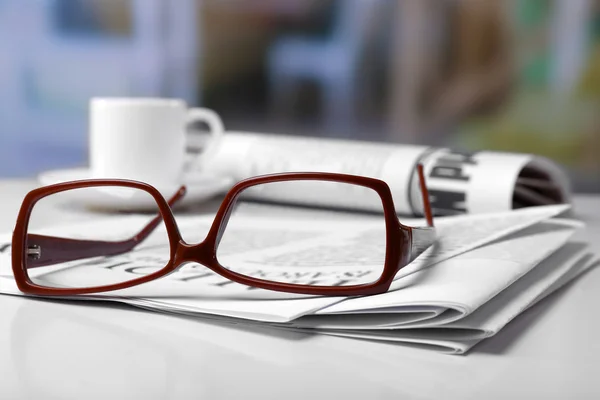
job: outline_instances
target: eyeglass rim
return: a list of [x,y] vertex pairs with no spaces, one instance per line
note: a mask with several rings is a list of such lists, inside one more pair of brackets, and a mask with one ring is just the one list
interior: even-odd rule
[[[398,271],[410,261],[410,252],[412,237],[412,227],[401,224],[396,215],[393,200],[389,186],[384,181],[374,178],[347,174],[316,172],[288,172],[257,176],[243,180],[235,184],[226,194],[219,208],[208,233],[204,241],[196,245],[184,243],[171,208],[163,196],[153,185],[138,181],[119,179],[96,179],[82,180],[59,183],[34,189],[25,196],[17,218],[12,243],[12,261],[13,271],[18,288],[24,293],[36,295],[63,296],[93,294],[124,289],[155,280],[174,272],[183,263],[196,261],[225,278],[241,284],[269,290],[310,295],[347,296],[377,294],[387,291]],[[346,286],[314,286],[268,281],[239,274],[221,265],[217,258],[218,243],[239,195],[247,188],[262,184],[296,180],[314,180],[354,184],[372,189],[378,194],[382,202],[386,229],[386,254],[383,270],[378,280],[365,284]],[[153,273],[121,283],[85,288],[52,288],[35,284],[29,277],[26,266],[26,238],[29,221],[34,206],[41,199],[54,194],[69,190],[102,186],[112,186],[127,187],[142,190],[150,194],[156,202],[166,228],[170,246],[170,258],[166,266]]]

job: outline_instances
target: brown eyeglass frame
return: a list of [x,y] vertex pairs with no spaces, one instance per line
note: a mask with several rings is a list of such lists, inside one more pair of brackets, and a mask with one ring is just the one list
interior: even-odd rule
[[[398,271],[413,259],[422,239],[431,244],[430,238],[434,237],[433,219],[422,165],[418,164],[417,169],[424,206],[424,213],[428,224],[427,228],[415,228],[403,225],[398,220],[389,186],[382,180],[361,176],[333,173],[306,172],[273,174],[255,177],[238,182],[227,193],[219,208],[205,240],[198,244],[188,244],[183,240],[170,207],[185,195],[184,186],[168,201],[151,185],[137,181],[93,179],[68,182],[51,185],[32,190],[25,197],[18,215],[12,241],[12,263],[14,276],[19,289],[25,294],[48,296],[65,296],[89,294],[123,289],[145,283],[162,277],[174,272],[183,265],[190,262],[200,263],[221,276],[244,285],[275,291],[312,295],[343,296],[368,295],[386,292]],[[347,286],[312,286],[262,280],[239,274],[221,265],[217,258],[217,249],[239,195],[247,188],[261,184],[296,180],[311,180],[337,182],[358,185],[372,189],[381,197],[386,227],[386,251],[384,268],[379,279],[373,283]],[[27,233],[29,221],[34,205],[41,199],[50,195],[69,190],[103,186],[118,186],[142,190],[150,194],[156,202],[160,213],[136,235],[127,240],[116,242],[71,239]],[[87,288],[53,288],[37,285],[29,279],[28,269],[87,258],[122,254],[132,250],[146,238],[163,220],[170,243],[170,259],[165,267],[151,274],[121,283]],[[421,238],[416,237],[418,232],[424,233]]]

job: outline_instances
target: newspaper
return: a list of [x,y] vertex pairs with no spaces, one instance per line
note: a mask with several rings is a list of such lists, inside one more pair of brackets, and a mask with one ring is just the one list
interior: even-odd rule
[[[439,241],[398,273],[388,292],[379,295],[349,298],[288,294],[252,288],[232,282],[197,264],[187,265],[176,272],[153,282],[117,291],[73,298],[80,300],[111,300],[157,311],[216,318],[240,322],[269,324],[278,328],[308,331],[340,336],[399,342],[420,347],[424,346],[455,354],[462,353],[483,339],[493,335],[520,312],[593,265],[587,246],[570,241],[573,234],[583,226],[580,222],[562,217],[570,206],[554,205],[488,214],[463,215],[437,218]],[[240,209],[242,223],[236,225],[236,242],[231,250],[239,263],[249,266],[245,273],[269,277],[269,260],[273,257],[292,257],[300,249],[306,254],[317,243],[331,244],[330,234],[345,231],[360,236],[371,229],[378,216],[352,213],[351,220],[346,213],[302,210],[296,212],[252,206]],[[67,286],[72,276],[88,279],[90,284],[106,278],[128,280],[162,267],[154,262],[168,249],[158,231],[131,252],[115,256],[99,257],[71,262],[68,269],[45,273],[40,279]],[[108,240],[135,232],[148,219],[148,215],[131,215],[102,221],[89,221],[51,228],[52,235],[70,236],[92,232],[95,238]],[[10,234],[0,238],[0,293],[21,295],[12,276]],[[177,217],[183,238],[192,243],[203,240],[213,220],[213,215]],[[323,257],[322,251],[339,251],[351,264],[362,245],[347,234],[337,249],[317,249],[311,263]],[[342,274],[348,280],[348,269],[337,266],[318,269],[323,283],[335,284]],[[363,257],[360,264],[361,273],[367,272],[374,262]],[[295,275],[302,266],[295,263],[288,272]],[[299,273],[296,278],[314,280],[314,276]],[[403,220],[410,225],[419,225],[420,220]]]
[[[422,305],[417,313],[426,313],[394,325],[415,328],[449,323],[470,314],[542,261],[557,249],[563,246],[578,228],[570,221],[554,220],[537,224],[500,240],[444,261],[432,268],[420,271],[398,282],[402,287],[380,295],[351,299],[318,312],[312,320],[312,326],[317,328],[320,315],[370,313],[374,307],[381,313],[402,313],[406,307],[412,314],[415,303]],[[341,319],[336,328],[353,327],[361,319],[356,319],[353,324],[350,319]],[[435,312],[427,313],[425,304],[435,304]],[[389,324],[384,323],[377,326],[383,329],[390,328]],[[376,327],[370,322],[371,330]],[[438,308],[444,306],[443,311]]]
[[[527,206],[566,203],[570,202],[570,186],[565,174],[557,165],[545,158],[529,154],[504,153],[487,151],[467,152],[441,148],[360,141],[342,140],[240,132],[227,132],[213,145],[200,166],[202,173],[224,175],[238,180],[269,173],[307,171],[344,173],[371,177],[383,180],[390,186],[397,213],[408,215],[422,215],[423,205],[415,169],[417,163],[423,163],[428,185],[431,203],[434,213],[441,215],[498,212]],[[332,186],[328,193],[319,188],[319,202],[328,201],[327,205],[335,207],[344,206],[344,200],[351,199],[352,204],[367,210],[373,208],[373,203],[355,193],[351,196],[344,196],[339,186]],[[297,190],[289,190],[284,198],[277,192],[277,199],[296,202],[315,203],[314,193],[304,185]],[[274,188],[262,190],[261,195],[265,200],[275,196]]]
[[[287,322],[344,300],[339,297],[315,297],[259,290],[232,282],[199,265],[191,264],[162,279],[132,288],[91,297],[125,299],[152,302],[160,306],[274,322]],[[268,277],[268,260],[275,255],[293,257],[299,249],[306,250],[307,244],[328,243],[331,232],[348,231],[359,237],[370,230],[378,217],[342,218],[334,213],[320,215],[318,224],[312,223],[304,216],[300,217],[289,215],[287,221],[282,214],[273,219],[269,214],[258,215],[251,209],[238,226],[235,248],[239,262],[254,268],[264,277]],[[439,241],[399,272],[390,291],[403,287],[402,279],[426,268],[553,217],[565,211],[569,206],[562,205],[521,209],[510,212],[482,215],[455,216],[438,219]],[[68,279],[60,284],[68,286],[70,274],[81,280],[81,274],[92,283],[108,274],[120,277],[112,279],[125,281],[163,267],[153,261],[164,256],[167,244],[160,232],[156,232],[133,252],[120,255],[76,261],[67,274],[60,271],[44,275],[43,279],[51,280],[55,278]],[[74,233],[93,232],[94,238],[109,240],[122,231],[132,233],[148,219],[147,215],[134,215],[102,222],[88,222],[60,227],[52,227],[51,233],[72,237]],[[209,229],[213,216],[183,216],[177,220],[184,237],[188,242],[199,242]],[[0,244],[0,252],[2,256],[0,290],[4,292],[17,291],[12,282],[10,263],[10,239],[7,235]],[[368,247],[363,251],[353,236],[345,236],[347,243],[338,243],[350,263],[358,252],[364,254],[373,249]],[[329,267],[327,271],[319,268],[323,281],[333,284],[342,272],[347,276],[347,268]],[[373,265],[373,260],[363,259],[361,272],[367,271]],[[298,283],[314,277],[300,276]],[[366,301],[380,297],[372,296],[362,299]],[[373,258],[379,261],[378,254],[372,254]],[[252,275],[256,272],[248,269],[247,274]],[[315,251],[316,260],[322,256]],[[403,221],[412,224],[420,221]],[[282,226],[286,227],[286,232],[281,232]],[[368,307],[363,304],[356,309]]]
[[344,330],[329,328],[318,328],[319,333],[346,337],[402,343],[452,354],[463,354],[481,341],[494,335],[519,314],[593,267],[600,265],[600,260],[592,256],[584,243],[569,243],[554,255],[543,262],[471,314],[453,322],[423,328],[387,329]]

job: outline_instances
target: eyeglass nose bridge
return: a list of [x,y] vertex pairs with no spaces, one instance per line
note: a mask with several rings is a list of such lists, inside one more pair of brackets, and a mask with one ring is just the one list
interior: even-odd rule
[[187,244],[184,240],[180,240],[177,244],[175,255],[173,261],[175,271],[180,268],[185,264],[191,262],[199,263],[205,266],[210,267],[216,263],[216,257],[211,244],[205,240],[197,244]]

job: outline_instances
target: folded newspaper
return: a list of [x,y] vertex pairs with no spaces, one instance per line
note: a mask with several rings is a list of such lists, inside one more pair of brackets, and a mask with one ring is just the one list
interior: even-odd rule
[[[247,287],[228,280],[199,265],[190,264],[161,279],[128,289],[76,298],[88,300],[110,300],[157,311],[223,319],[228,321],[270,325],[274,327],[348,337],[401,343],[457,354],[464,353],[481,340],[494,335],[517,315],[598,263],[585,244],[572,240],[573,233],[582,228],[582,223],[565,217],[569,205],[548,205],[494,213],[441,217],[436,219],[440,240],[398,273],[389,291],[379,295],[347,298],[288,294]],[[280,260],[306,248],[306,241],[321,237],[325,240],[332,229],[347,229],[349,224],[357,236],[372,228],[374,215],[356,214],[350,222],[338,212],[259,205],[245,208],[240,223],[236,225],[235,257],[250,268],[260,268],[263,273],[268,272],[269,260],[275,253]],[[128,281],[141,271],[159,267],[151,262],[166,245],[153,235],[131,253],[81,260],[69,268],[69,273],[82,274],[92,282],[95,276],[105,278],[105,274],[119,274]],[[130,215],[51,228],[53,235],[93,230],[98,239],[110,240],[119,232],[135,229],[148,215]],[[180,214],[177,218],[183,237],[189,242],[197,242],[203,239],[213,220],[213,215],[192,216]],[[0,293],[21,295],[12,276],[10,256],[10,234],[0,237]],[[350,262],[361,246],[349,236],[344,253]],[[306,227],[307,213],[318,215],[319,225],[311,224],[308,236]],[[282,220],[288,220],[286,233],[269,229],[276,223],[279,228]],[[402,219],[407,225],[419,225],[423,221]],[[331,270],[328,276],[335,278],[337,271]],[[42,279],[53,280],[51,272]]]
[[[569,203],[571,194],[568,180],[561,168],[550,160],[536,155],[487,151],[467,152],[435,147],[361,141],[290,136],[243,132],[225,132],[210,148],[199,167],[203,173],[222,175],[239,180],[258,175],[281,172],[309,171],[342,173],[373,177],[383,180],[390,186],[397,212],[401,214],[418,216],[422,215],[423,207],[415,169],[417,162],[424,165],[432,208],[436,215],[447,215],[504,211],[530,206]],[[314,202],[310,191],[305,186],[300,190],[288,190],[287,197],[294,202]],[[339,207],[339,193],[325,193],[320,189],[320,196],[330,199],[332,207]],[[366,210],[373,205],[365,197],[361,203]],[[362,200],[355,195],[352,199],[354,205],[360,205]],[[270,194],[268,189],[260,193],[268,199]]]

